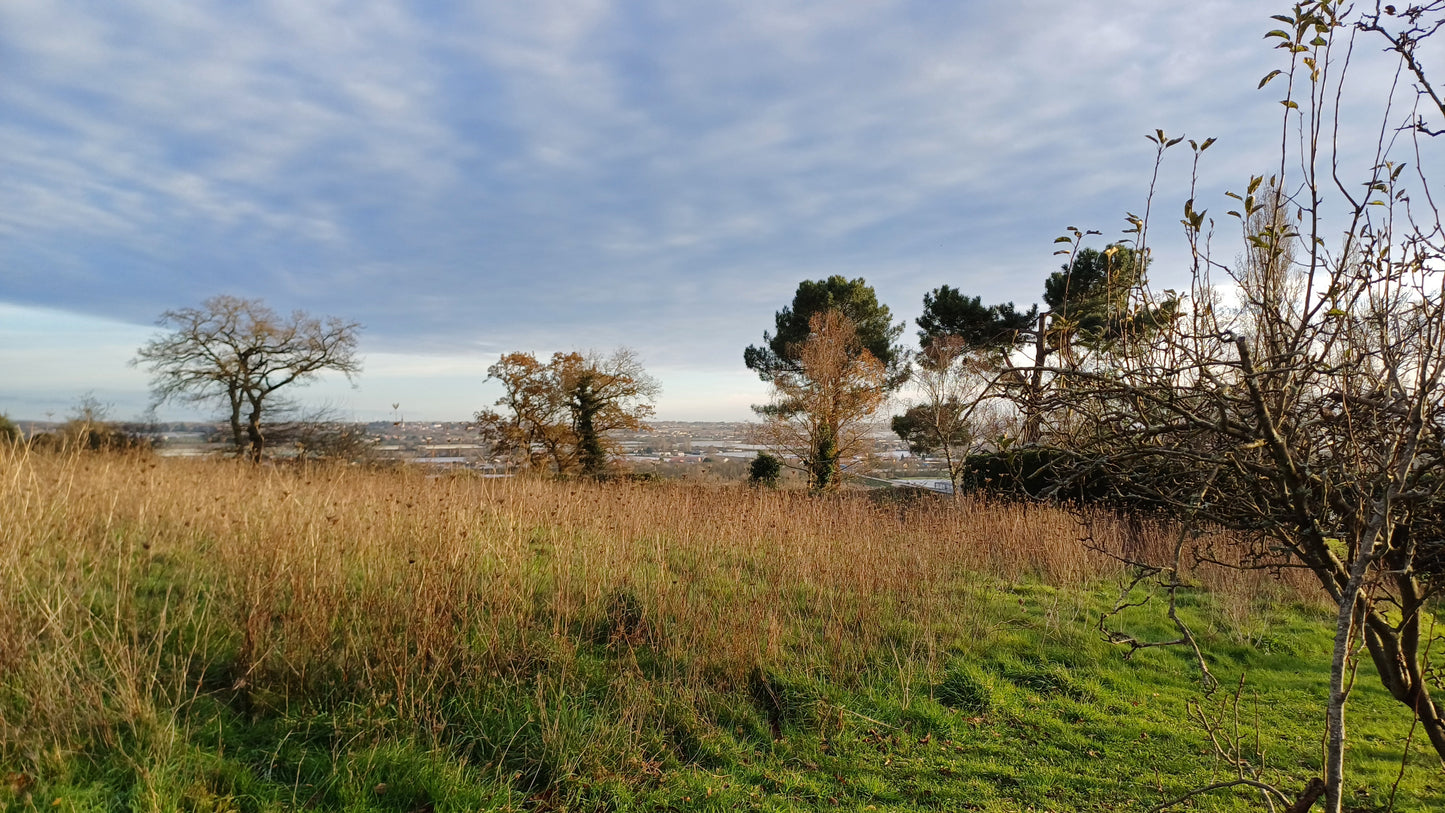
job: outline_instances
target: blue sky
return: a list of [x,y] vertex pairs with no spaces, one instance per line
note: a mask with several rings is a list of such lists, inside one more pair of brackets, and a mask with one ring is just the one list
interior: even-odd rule
[[[1151,170],[1153,129],[1218,139],[1201,180],[1208,200],[1277,162],[1279,91],[1254,86],[1280,59],[1261,38],[1276,8],[1256,0],[1022,0],[1018,2],[664,2],[593,0],[464,3],[5,0],[0,12],[0,412],[32,420],[60,414],[89,390],[128,418],[146,405],[146,375],[126,364],[160,313],[223,292],[363,322],[366,367],[355,389],[331,380],[296,393],[363,420],[391,417],[393,401],[411,418],[463,419],[498,396],[482,379],[502,351],[633,347],[662,384],[661,419],[743,420],[767,392],[740,361],[802,279],[864,276],[900,319],[917,316],[924,293],[945,282],[993,301],[1035,302],[1056,260],[1052,240],[1071,224],[1117,236],[1124,211],[1142,209]],[[1179,153],[1161,178],[1160,209],[1172,223],[1187,193],[1187,160]],[[1183,246],[1157,245],[1156,277],[1179,271]]]

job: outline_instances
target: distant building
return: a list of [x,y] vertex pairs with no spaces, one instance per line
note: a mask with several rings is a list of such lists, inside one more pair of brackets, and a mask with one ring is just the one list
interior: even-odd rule
[[466,457],[442,457],[418,457],[407,460],[408,463],[425,465],[440,466],[464,466],[471,462],[471,459]]

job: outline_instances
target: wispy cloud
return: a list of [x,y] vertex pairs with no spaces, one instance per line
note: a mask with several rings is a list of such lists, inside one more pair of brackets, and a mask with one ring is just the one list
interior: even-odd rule
[[[1141,136],[1157,127],[1222,138],[1205,181],[1216,193],[1267,161],[1277,104],[1252,88],[1273,58],[1259,42],[1269,10],[1253,0],[1206,0],[1188,5],[1129,0],[934,3],[902,0],[708,4],[571,0],[484,4],[372,2],[148,2],[121,4],[10,0],[0,13],[0,298],[147,324],[158,312],[223,291],[362,320],[379,350],[456,355],[628,344],[668,370],[737,371],[742,346],[756,341],[799,280],[837,273],[867,277],[902,317],[915,313],[923,292],[947,281],[995,299],[1034,300],[1054,261],[1051,240],[1065,224],[1109,229],[1144,197],[1151,153]],[[1171,166],[1161,184],[1177,198],[1187,167]]]

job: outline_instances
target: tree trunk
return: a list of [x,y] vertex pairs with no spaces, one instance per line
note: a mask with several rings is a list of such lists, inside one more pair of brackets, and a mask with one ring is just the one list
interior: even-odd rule
[[[1383,495],[1374,505],[1369,523],[1359,532],[1359,542],[1351,566],[1349,579],[1339,601],[1330,677],[1327,723],[1325,778],[1326,813],[1342,813],[1345,730],[1344,704],[1348,698],[1347,673],[1349,652],[1357,630],[1365,635],[1366,610],[1363,587],[1367,573],[1376,559],[1376,547],[1390,535],[1390,514],[1400,478],[1396,478]],[[1414,441],[1405,444],[1404,461],[1397,467],[1404,470],[1409,459],[1413,458]]]
[[595,418],[602,408],[603,404],[593,389],[591,379],[585,376],[577,383],[572,406],[574,411],[577,440],[577,452],[583,475],[591,477],[600,477],[606,472],[607,454],[595,425]]
[[1039,316],[1036,334],[1034,366],[1030,374],[1025,401],[1025,418],[1021,436],[1022,442],[1026,444],[1037,444],[1041,437],[1042,405],[1042,385],[1043,367],[1047,358],[1046,331],[1048,313]]
[[254,463],[261,462],[264,446],[264,435],[261,428],[261,408],[259,404],[253,401],[246,428],[250,446],[249,455]]
[[951,444],[944,442],[943,449],[952,489],[951,497],[954,501],[958,501],[960,494],[960,482],[962,478],[964,469],[964,460],[955,460]]
[[228,393],[231,408],[230,415],[230,423],[232,432],[234,448],[239,455],[246,447],[245,432],[242,422],[242,399],[240,393],[236,388],[232,387]]
[[821,431],[813,451],[814,457],[810,469],[812,484],[815,491],[826,491],[836,487],[839,473],[839,457],[835,438],[833,433],[826,428]]
[[1347,680],[1348,658],[1357,602],[1359,597],[1359,584],[1353,581],[1340,602],[1332,655],[1327,712],[1326,758],[1324,767],[1325,779],[1325,813],[1341,813],[1344,767],[1345,719],[1345,703],[1348,697]]
[[1413,577],[1403,572],[1395,577],[1402,585],[1401,594],[1409,596],[1401,611],[1404,616],[1415,619],[1401,624],[1398,629],[1371,606],[1366,616],[1363,631],[1370,656],[1383,685],[1396,700],[1410,707],[1445,768],[1445,720],[1429,690],[1420,660],[1420,632],[1418,619],[1424,608],[1418,592],[1409,582]]

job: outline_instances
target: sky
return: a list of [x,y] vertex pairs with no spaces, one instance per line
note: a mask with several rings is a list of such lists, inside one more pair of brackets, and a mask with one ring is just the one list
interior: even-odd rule
[[[335,375],[293,395],[356,419],[465,420],[500,394],[485,372],[502,352],[633,348],[662,387],[656,416],[669,420],[746,420],[767,389],[741,362],[803,279],[864,277],[910,330],[925,293],[945,283],[992,301],[1034,304],[1058,262],[1053,241],[1068,225],[1103,231],[1096,245],[1120,236],[1126,213],[1146,206],[1155,153],[1146,133],[1218,138],[1200,173],[1199,201],[1217,201],[1278,161],[1281,88],[1255,86],[1283,58],[1262,38],[1278,5],[1258,0],[1022,0],[1006,3],[971,0],[768,0],[710,3],[592,0],[508,2],[4,0],[0,13],[0,412],[22,420],[62,416],[87,392],[125,419],[147,406],[147,373],[128,363],[163,313],[223,293],[361,322],[364,369],[353,385]],[[1178,147],[1161,172],[1155,197],[1162,223],[1174,223],[1189,192],[1189,157]],[[1181,273],[1187,257],[1177,228],[1155,243],[1155,278]],[[184,420],[206,415],[172,405],[160,415]]]

